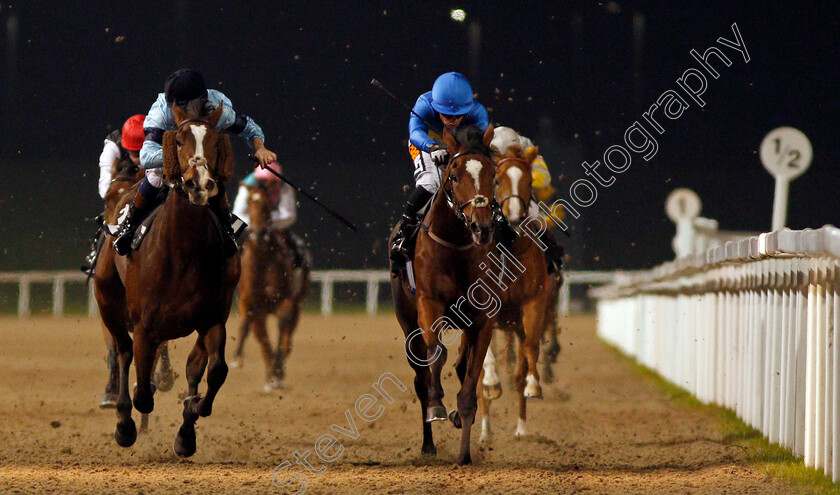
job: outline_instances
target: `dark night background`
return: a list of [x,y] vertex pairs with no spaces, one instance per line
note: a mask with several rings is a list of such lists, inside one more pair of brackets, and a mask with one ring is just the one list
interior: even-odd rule
[[[352,235],[301,196],[298,230],[311,242],[318,268],[385,268],[387,260],[385,240],[412,179],[412,165],[406,150],[408,112],[368,84],[374,76],[410,105],[441,73],[455,69],[467,75],[494,122],[512,126],[539,144],[553,173],[565,176],[555,187],[567,199],[570,182],[582,176],[581,160],[598,161],[606,147],[623,142],[623,133],[666,89],[678,89],[675,82],[686,69],[700,65],[688,54],[692,48],[702,53],[720,37],[734,39],[730,24],[737,23],[752,60],[746,64],[735,50],[721,48],[734,63],[728,68],[718,64],[719,80],[709,79],[705,109],[693,104],[679,120],[661,119],[667,132],[657,137],[660,152],[648,163],[635,154],[632,166],[576,220],[569,244],[571,269],[647,268],[674,256],[669,244],[675,228],[664,214],[664,200],[675,187],[692,187],[703,200],[703,216],[718,219],[722,229],[759,231],[770,227],[774,181],[760,165],[756,150],[767,131],[782,125],[797,127],[809,137],[815,150],[811,169],[791,184],[788,225],[796,229],[839,222],[837,186],[840,41],[836,7],[789,2],[732,7],[730,3],[646,2],[456,2],[414,3],[285,1],[236,5],[232,2],[179,0],[166,3],[46,2],[7,0],[0,9],[2,106],[0,112],[0,271],[32,269],[76,269],[86,251],[93,226],[84,220],[102,209],[96,186],[98,158],[105,135],[134,113],[146,113],[170,71],[186,66],[203,72],[210,86],[225,92],[237,109],[253,117],[266,133],[266,146],[277,152],[288,176],[358,223],[361,232]],[[481,25],[480,53],[468,54],[470,22]],[[250,171],[242,141],[237,139],[237,180]],[[464,8],[468,21],[460,24],[449,19],[450,8]],[[640,39],[634,44],[634,17]]]

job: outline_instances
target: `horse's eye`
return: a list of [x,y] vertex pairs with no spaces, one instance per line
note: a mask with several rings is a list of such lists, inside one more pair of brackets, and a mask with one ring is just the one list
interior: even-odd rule
[[459,180],[457,176],[454,175],[450,176],[452,181],[453,182],[457,182],[455,183],[459,182]]
[[498,180],[494,180],[494,184],[495,186],[499,186],[500,185],[500,181]]

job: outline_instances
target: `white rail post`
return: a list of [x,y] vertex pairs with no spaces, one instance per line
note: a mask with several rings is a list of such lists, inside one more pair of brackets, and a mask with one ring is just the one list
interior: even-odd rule
[[834,361],[833,376],[832,416],[832,461],[831,475],[833,480],[840,480],[840,330],[840,296],[840,291],[838,291],[837,282],[840,270],[834,261],[833,272],[830,284],[832,296],[831,307],[832,305],[833,357]]
[[367,283],[366,304],[367,315],[375,315],[378,309],[379,287],[378,279],[373,275],[368,277]]
[[333,311],[334,282],[331,275],[325,275],[322,280],[321,293],[321,313],[327,315],[331,315]]
[[88,292],[87,312],[89,317],[97,316],[98,311],[98,305],[95,296],[94,287],[93,283],[89,283]]
[[21,276],[19,280],[19,290],[18,313],[18,317],[25,317],[30,315],[30,296],[31,292],[30,290],[31,282],[28,276]]
[[565,276],[561,287],[559,296],[560,302],[559,300],[562,315],[568,317],[570,312],[570,282],[567,275]]
[[59,317],[63,315],[65,288],[65,279],[61,276],[56,276],[53,281],[52,293],[53,297],[53,317]]

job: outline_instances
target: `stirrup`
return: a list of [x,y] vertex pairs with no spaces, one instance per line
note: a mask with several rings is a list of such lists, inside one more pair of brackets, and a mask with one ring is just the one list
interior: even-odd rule
[[393,240],[390,251],[389,258],[394,261],[401,262],[410,261],[413,257],[413,250],[411,244],[411,240],[419,225],[419,221],[415,218],[411,218],[404,214],[401,219],[401,224],[399,229]]

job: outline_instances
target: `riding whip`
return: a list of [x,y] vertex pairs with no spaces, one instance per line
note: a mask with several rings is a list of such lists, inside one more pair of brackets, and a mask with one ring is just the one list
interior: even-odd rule
[[[357,232],[356,226],[351,222],[320,201],[298,186],[290,182],[286,177],[279,173],[268,167],[263,168],[280,179],[299,192],[322,208],[328,213],[349,228],[352,232]],[[247,158],[259,164],[260,160],[253,155],[249,154]]]
[[370,84],[374,86],[382,91],[388,96],[395,101],[404,107],[409,110],[409,112],[418,118],[424,123],[431,129],[436,128],[430,122],[419,115],[410,107],[401,100],[395,95],[382,85],[376,78],[372,79]]

